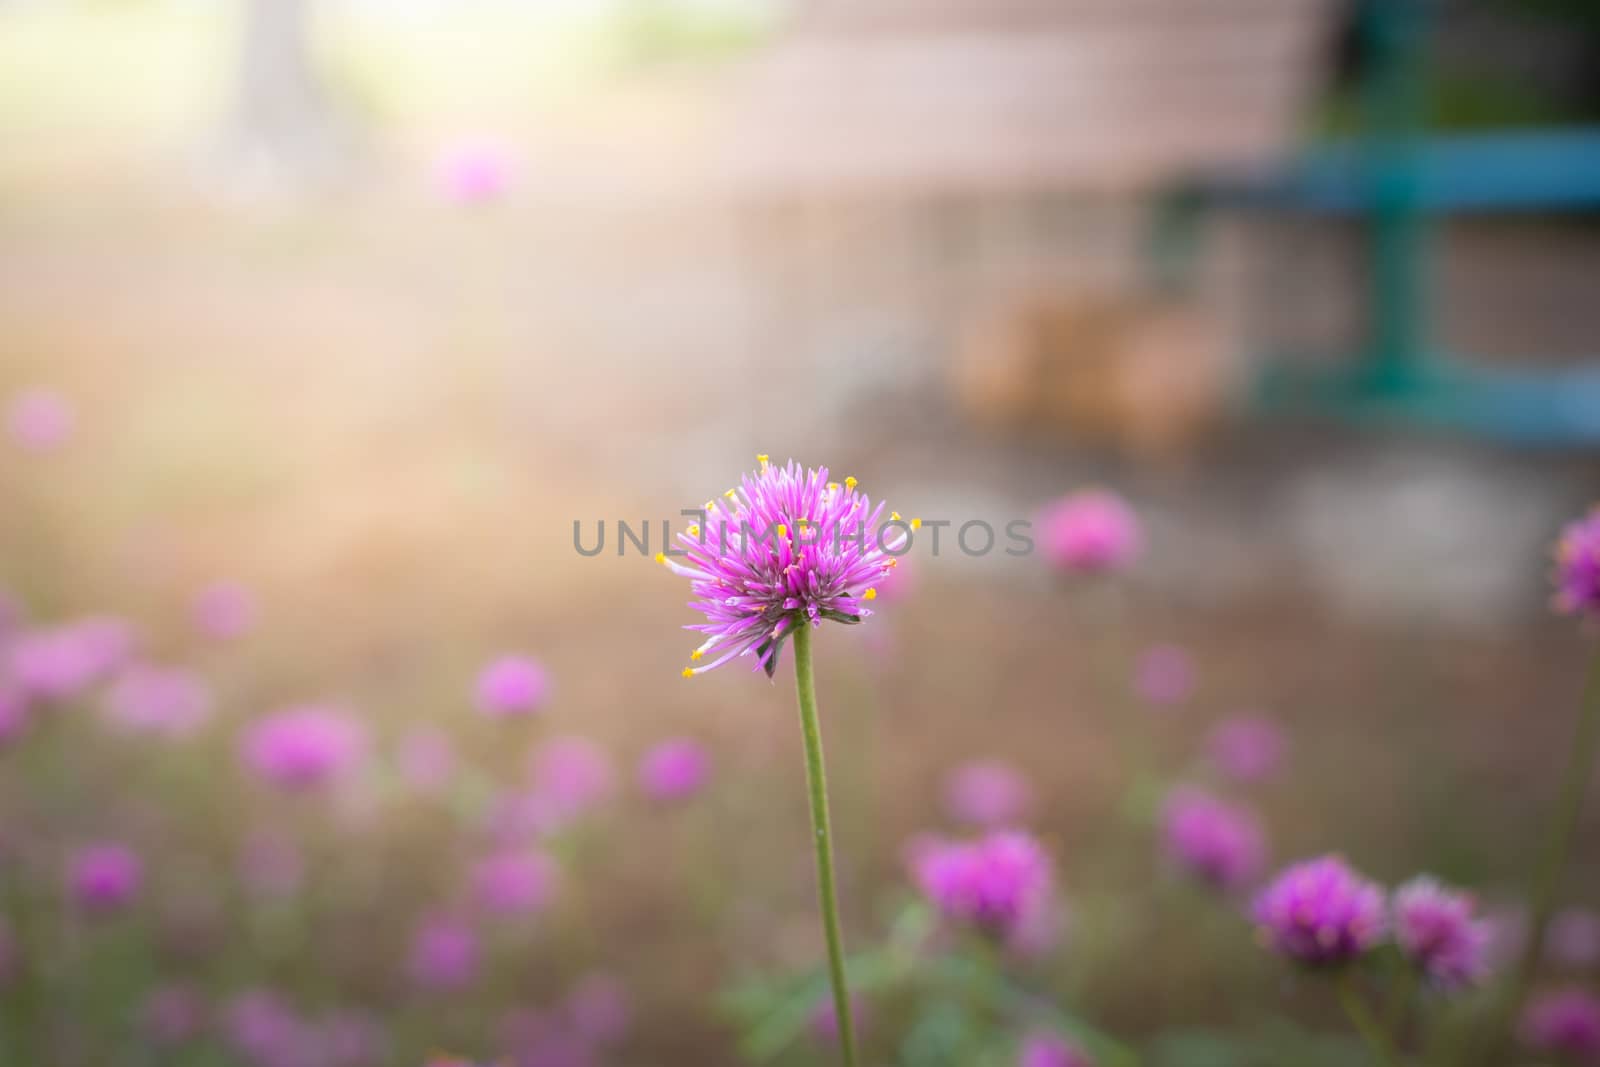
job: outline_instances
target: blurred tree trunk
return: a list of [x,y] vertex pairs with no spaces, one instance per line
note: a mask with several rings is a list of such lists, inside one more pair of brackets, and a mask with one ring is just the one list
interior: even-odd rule
[[310,0],[244,0],[246,7],[242,21],[234,105],[227,140],[233,163],[244,168],[247,174],[269,180],[295,180],[326,175],[346,159],[349,134],[318,75],[311,48]]

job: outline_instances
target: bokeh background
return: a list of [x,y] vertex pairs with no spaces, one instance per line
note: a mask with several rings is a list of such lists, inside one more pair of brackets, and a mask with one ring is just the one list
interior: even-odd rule
[[[1514,914],[1571,727],[1589,637],[1547,613],[1549,543],[1599,490],[1600,18],[1582,0],[874,0],[6,0],[0,3],[0,401],[0,579],[20,634],[95,615],[124,620],[139,660],[193,670],[214,695],[208,721],[178,742],[108,731],[98,687],[44,713],[0,750],[7,879],[32,906],[10,937],[41,960],[31,994],[45,1050],[6,1052],[16,1065],[260,1063],[238,1034],[241,996],[275,996],[298,1018],[361,1033],[314,1063],[417,1063],[434,1051],[639,1065],[830,1062],[801,1026],[752,1050],[752,982],[816,968],[819,956],[794,696],[737,664],[685,683],[685,584],[614,544],[616,520],[656,522],[723,490],[762,453],[828,466],[908,515],[1005,525],[1087,485],[1115,490],[1140,518],[1145,549],[1123,573],[1086,581],[1029,557],[912,554],[907,587],[860,630],[825,629],[818,647],[849,939],[872,944],[910,894],[903,846],[916,833],[949,829],[946,777],[975,758],[1004,762],[1028,782],[1027,823],[1049,844],[1070,918],[1057,946],[1027,967],[1037,990],[1163,1064],[1362,1062],[1349,1045],[1304,1043],[1331,1026],[1327,1005],[1259,951],[1235,908],[1181,882],[1160,855],[1153,796],[1204,769],[1207,734],[1230,715],[1265,716],[1289,739],[1281,773],[1239,793],[1261,813],[1274,863],[1335,850],[1386,883],[1430,870]],[[601,784],[579,818],[533,833],[560,869],[550,901],[510,920],[472,919],[484,960],[466,990],[420,989],[408,963],[418,925],[459,905],[463,875],[493,844],[538,752],[576,736],[599,748]],[[240,737],[267,712],[310,702],[349,707],[369,731],[369,760],[328,796],[283,798],[240,766]],[[144,885],[130,910],[104,921],[75,914],[59,872],[77,847],[124,841],[144,859]],[[510,653],[538,660],[551,685],[537,715],[491,721],[473,706],[479,671]],[[714,770],[692,801],[666,804],[635,781],[640,756],[672,736],[704,744]],[[878,1009],[876,1063],[979,1063],[930,1039],[901,1047],[895,1008]],[[1600,903],[1600,811],[1589,805],[1563,900]],[[552,1052],[583,989],[625,1019],[582,1048]],[[228,640],[195,625],[195,604],[220,582],[237,590],[250,623]],[[1177,648],[1193,678],[1164,700],[1138,685],[1150,648]],[[240,864],[267,841],[292,857],[288,888],[263,890]],[[200,1035],[171,1043],[150,997],[182,989]],[[420,785],[403,754],[420,746],[449,765]],[[604,519],[614,539],[593,559],[573,547]]]

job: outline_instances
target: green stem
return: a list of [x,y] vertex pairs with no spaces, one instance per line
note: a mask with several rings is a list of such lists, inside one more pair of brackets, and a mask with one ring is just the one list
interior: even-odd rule
[[835,883],[831,828],[826,786],[826,777],[813,674],[810,625],[803,619],[794,630],[794,645],[797,692],[804,742],[818,881],[819,898],[829,962],[829,970],[842,1055],[845,1067],[856,1067],[857,1060],[854,1028],[844,966],[844,956]]
[[1503,1028],[1519,1013],[1540,967],[1547,928],[1551,918],[1561,877],[1567,865],[1581,815],[1588,782],[1600,751],[1600,652],[1593,661],[1584,694],[1576,738],[1571,746],[1554,816],[1530,890],[1530,924],[1526,941],[1500,1019]]
[[1373,1052],[1379,1063],[1387,1067],[1395,1067],[1399,1064],[1389,1035],[1379,1023],[1369,1007],[1356,989],[1350,974],[1346,973],[1336,981],[1336,991],[1341,1006],[1357,1031]]

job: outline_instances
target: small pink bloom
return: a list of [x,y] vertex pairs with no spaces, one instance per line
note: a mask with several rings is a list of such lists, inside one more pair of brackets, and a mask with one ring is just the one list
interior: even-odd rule
[[12,680],[26,694],[44,699],[65,700],[77,697],[122,665],[132,652],[134,642],[130,627],[123,620],[105,616],[91,617],[52,627],[28,631],[13,639],[6,650],[6,660]]
[[970,924],[1005,941],[1026,925],[1038,909],[1052,907],[1053,872],[1051,862],[1035,838],[1019,830],[996,831],[974,841],[947,841],[928,837],[913,844],[909,856],[913,878],[923,893],[947,919]]
[[1047,507],[1039,517],[1038,530],[1040,547],[1046,562],[1060,569],[1080,573],[1099,573],[1123,569],[1136,559],[1143,547],[1143,534],[1136,516],[1121,498],[1108,492],[1093,490],[1072,494]]
[[708,780],[711,769],[710,757],[704,747],[694,740],[686,738],[676,738],[661,743],[653,748],[641,759],[638,771],[640,785],[649,796],[659,801],[675,801],[687,799],[700,791]]
[[1058,1034],[1043,1032],[1036,1032],[1025,1037],[1019,1050],[1017,1067],[1094,1067],[1094,1061],[1072,1041]]
[[1254,814],[1191,787],[1173,790],[1166,803],[1163,816],[1166,853],[1177,865],[1195,877],[1220,889],[1237,889],[1249,883],[1260,872],[1265,852],[1262,830]]
[[539,663],[527,657],[507,656],[492,663],[480,674],[477,684],[477,705],[485,715],[494,718],[507,718],[531,714],[543,708],[550,687],[547,673]]
[[1271,778],[1279,770],[1287,744],[1283,731],[1271,720],[1258,716],[1237,716],[1223,721],[1214,728],[1207,742],[1207,748],[1210,760],[1224,775],[1236,781],[1248,783]]
[[1600,1057],[1600,997],[1580,989],[1574,988],[1541,995],[1529,1004],[1522,1017],[1520,1031],[1524,1042],[1535,1049],[1567,1056],[1578,1062],[1587,1062]]
[[126,846],[116,843],[98,843],[80,848],[69,859],[68,888],[73,901],[86,912],[107,913],[119,910],[133,901],[143,883],[143,866],[138,856]]
[[1466,894],[1449,890],[1432,878],[1423,876],[1413,879],[1395,891],[1392,901],[1392,925],[1395,939],[1403,953],[1436,985],[1442,988],[1454,989],[1479,984],[1489,973],[1489,949],[1493,931],[1489,924],[1475,917],[1472,898]]
[[446,916],[436,916],[426,921],[415,934],[410,960],[410,974],[417,983],[428,988],[443,990],[459,989],[469,984],[478,973],[479,945],[476,934],[465,924]]
[[531,849],[519,849],[500,852],[479,861],[472,873],[473,895],[480,907],[493,914],[512,915],[538,912],[548,905],[555,892],[559,872],[554,861],[542,852]]
[[34,387],[15,394],[7,405],[7,424],[10,435],[21,447],[34,452],[45,452],[53,450],[64,444],[72,434],[75,422],[74,413],[63,396],[53,390],[41,387]]
[[947,777],[944,794],[946,811],[958,822],[980,828],[994,828],[1018,824],[1026,818],[1032,803],[1031,789],[1022,774],[1011,765],[998,761],[976,761],[958,768]]
[[1135,688],[1138,695],[1151,704],[1170,706],[1182,703],[1190,697],[1195,685],[1195,670],[1190,656],[1180,647],[1169,645],[1156,645],[1146,650],[1139,660],[1135,680]]
[[288,789],[307,789],[325,785],[354,769],[365,755],[366,735],[359,722],[342,710],[312,705],[283,710],[258,721],[244,735],[241,752],[246,765],[267,782]]
[[193,617],[196,628],[206,636],[220,641],[233,640],[245,634],[254,626],[257,615],[257,607],[253,592],[238,583],[223,581],[207,586],[196,595],[193,605]]
[[534,792],[548,804],[559,819],[570,820],[609,798],[613,791],[615,775],[609,755],[595,743],[579,737],[563,737],[550,740],[534,752],[530,767]]
[[105,715],[113,726],[126,732],[152,734],[176,740],[191,735],[209,718],[212,706],[210,690],[203,681],[189,672],[136,664],[122,672],[108,690],[105,699]]

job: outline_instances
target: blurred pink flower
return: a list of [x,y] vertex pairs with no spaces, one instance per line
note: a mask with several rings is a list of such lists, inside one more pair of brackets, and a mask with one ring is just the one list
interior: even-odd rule
[[283,710],[259,720],[246,731],[242,742],[241,755],[246,765],[267,782],[288,789],[306,789],[324,785],[352,770],[365,756],[366,734],[360,723],[344,710],[315,705],[306,705]]
[[459,989],[471,983],[477,974],[479,958],[478,938],[471,928],[458,920],[447,916],[434,916],[423,923],[414,935],[409,964],[410,974],[417,983],[428,988],[444,990]]
[[519,656],[507,656],[493,662],[481,672],[477,684],[477,703],[480,710],[489,717],[506,718],[535,713],[543,708],[550,686],[546,671],[539,663],[530,658]]
[[444,148],[437,160],[437,174],[442,190],[450,199],[463,203],[480,203],[498,199],[508,190],[514,168],[512,152],[503,144],[487,138],[460,139]]
[[159,986],[146,997],[141,1013],[145,1032],[155,1041],[164,1045],[181,1044],[195,1039],[204,1028],[206,1019],[206,1005],[202,996],[191,987],[177,984]]
[[1525,1010],[1521,1020],[1520,1033],[1525,1043],[1535,1049],[1570,1057],[1576,1062],[1589,1062],[1600,1057],[1600,997],[1581,989],[1572,988],[1543,994],[1532,1001]]
[[134,643],[130,627],[122,620],[110,617],[91,617],[51,627],[28,631],[14,638],[7,647],[6,658],[11,678],[26,694],[44,699],[63,700],[78,696],[123,664],[131,653]]
[[195,597],[192,610],[195,627],[205,636],[218,640],[231,640],[242,636],[254,626],[257,615],[257,605],[253,593],[243,585],[228,581],[221,581],[205,587]]
[[1178,866],[1200,880],[1220,889],[1237,889],[1247,884],[1259,874],[1265,855],[1263,835],[1257,818],[1248,810],[1228,804],[1197,789],[1181,787],[1169,794],[1163,813],[1165,852]]
[[1024,776],[1011,765],[997,760],[986,760],[968,763],[954,770],[946,779],[944,794],[946,811],[957,822],[980,828],[995,828],[1019,824],[1026,818],[1032,803],[1032,792]]
[[6,414],[7,428],[14,441],[25,449],[35,452],[46,452],[56,449],[67,441],[73,432],[75,421],[73,412],[64,397],[54,390],[43,387],[33,387],[14,394],[8,402]]
[[514,915],[538,912],[546,907],[554,895],[559,877],[559,870],[554,861],[542,852],[529,848],[502,851],[480,860],[471,871],[471,882],[474,898],[480,907],[489,912],[500,915]]
[[1600,914],[1580,909],[1567,909],[1554,916],[1549,926],[1546,941],[1546,948],[1551,960],[1574,969],[1587,969],[1600,965]]
[[535,793],[550,805],[555,815],[563,821],[575,818],[610,797],[613,791],[615,775],[609,754],[595,743],[580,737],[562,737],[550,740],[533,752],[530,764],[532,783]]
[[913,878],[923,893],[946,918],[969,924],[1005,940],[1029,922],[1036,910],[1052,906],[1053,865],[1036,839],[1020,830],[996,831],[974,841],[949,841],[927,837],[913,843],[908,853]]
[[1307,965],[1322,967],[1342,965],[1363,955],[1381,941],[1388,930],[1384,889],[1349,867],[1340,856],[1329,855],[1287,866],[1255,899],[1251,911],[1262,942],[1274,952]]
[[449,737],[442,732],[431,728],[418,728],[407,733],[400,741],[396,758],[399,771],[405,782],[412,788],[420,792],[433,792],[445,786],[456,770],[455,754]]
[[1195,681],[1195,672],[1192,660],[1184,649],[1171,645],[1156,645],[1149,648],[1142,654],[1136,669],[1135,690],[1142,699],[1153,704],[1167,706],[1179,704],[1187,700],[1193,692]]
[[566,1009],[573,1028],[580,1035],[598,1044],[609,1044],[621,1040],[627,1033],[631,1020],[631,1010],[626,988],[612,976],[600,973],[591,973],[578,981],[567,996]]
[[1207,742],[1208,757],[1221,773],[1233,780],[1246,783],[1259,781],[1274,776],[1280,767],[1287,744],[1283,730],[1269,719],[1260,716],[1242,715],[1223,720],[1213,729]]
[[1046,562],[1059,569],[1081,573],[1098,573],[1122,569],[1133,562],[1142,551],[1143,534],[1136,516],[1120,497],[1106,491],[1090,490],[1068,495],[1044,509],[1037,520],[1040,548]]
[[112,842],[102,842],[78,848],[69,858],[67,880],[69,894],[78,907],[90,912],[107,913],[119,910],[129,904],[139,892],[143,881],[143,866],[138,856],[125,845]]
[[257,831],[246,840],[240,859],[240,875],[245,885],[262,896],[279,897],[293,896],[299,889],[304,879],[304,860],[299,848],[292,839],[272,831]]
[[26,729],[29,717],[27,704],[22,694],[5,683],[0,682],[0,750],[20,737]]
[[1431,877],[1420,876],[1399,887],[1393,894],[1391,906],[1394,937],[1402,952],[1438,987],[1452,989],[1478,984],[1488,975],[1490,967],[1489,952],[1492,930],[1489,924],[1475,917],[1473,900],[1469,895],[1447,889]]
[[260,1067],[278,1067],[291,1064],[294,1058],[303,1057],[307,1049],[307,1028],[297,1014],[275,994],[269,991],[257,989],[243,992],[230,999],[223,1013],[223,1029],[229,1044],[248,1061]]
[[662,801],[677,801],[692,797],[704,787],[711,773],[710,755],[699,742],[686,738],[675,738],[660,743],[644,755],[639,764],[638,774],[641,787],[651,798]]
[[147,665],[132,665],[119,675],[106,692],[104,711],[112,726],[127,732],[152,734],[174,739],[190,736],[209,718],[212,708],[210,688],[198,677],[180,669],[165,669]]
[[1073,1042],[1065,1037],[1054,1033],[1036,1032],[1026,1036],[1019,1049],[1017,1067],[1094,1067],[1094,1061]]

